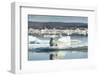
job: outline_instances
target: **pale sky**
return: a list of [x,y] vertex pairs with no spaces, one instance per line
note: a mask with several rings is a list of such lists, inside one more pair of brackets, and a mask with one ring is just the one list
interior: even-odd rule
[[74,22],[78,23],[76,22],[81,23],[88,23],[88,18],[87,17],[73,16],[49,16],[45,15],[47,16],[41,15],[28,15],[28,21],[37,22]]

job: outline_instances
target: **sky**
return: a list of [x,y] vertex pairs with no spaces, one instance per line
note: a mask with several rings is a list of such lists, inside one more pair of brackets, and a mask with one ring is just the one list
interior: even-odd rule
[[66,23],[70,22],[83,23],[88,23],[88,18],[87,17],[73,16],[52,16],[48,15],[50,16],[44,15],[28,15],[28,21],[37,22],[68,22]]

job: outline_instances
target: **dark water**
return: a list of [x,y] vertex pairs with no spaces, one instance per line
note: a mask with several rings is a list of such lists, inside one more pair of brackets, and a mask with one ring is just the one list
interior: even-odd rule
[[[36,60],[50,60],[50,55],[53,54],[57,54],[61,56],[62,58],[57,57],[59,58],[57,59],[81,59],[88,58],[88,50],[62,50],[50,52],[36,52],[36,48],[34,52],[34,48],[33,51],[28,51],[28,59],[29,61]],[[81,43],[79,45],[83,44],[86,45],[88,44],[88,41],[86,36],[74,36],[70,38],[73,39],[77,39],[81,41]]]

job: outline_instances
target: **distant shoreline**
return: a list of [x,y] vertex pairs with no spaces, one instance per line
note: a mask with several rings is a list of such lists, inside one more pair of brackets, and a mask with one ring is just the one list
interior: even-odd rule
[[57,28],[55,29],[60,29],[73,28],[73,29],[78,28],[88,28],[88,23],[74,23],[76,22],[72,23],[74,22],[70,23],[72,22],[67,23],[63,22],[28,22],[28,28],[41,29],[47,28],[50,29]]

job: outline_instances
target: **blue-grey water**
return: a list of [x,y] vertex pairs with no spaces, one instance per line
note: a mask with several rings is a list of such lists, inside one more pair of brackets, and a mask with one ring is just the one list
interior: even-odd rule
[[[56,53],[60,53],[59,52],[64,55],[62,59],[79,59],[88,58],[88,50],[63,50],[48,52],[43,52],[41,51],[37,52],[37,50],[33,48],[30,52],[28,49],[28,59],[29,61],[36,60],[50,60],[50,54],[54,53],[52,54]],[[87,36],[72,36],[71,39],[76,39],[81,41],[82,42],[78,45],[82,45],[80,44],[84,45],[88,45],[88,40]],[[39,46],[46,46],[42,44],[42,45]],[[38,44],[37,43],[37,45],[38,45]],[[33,47],[34,47],[34,46],[33,45]]]

